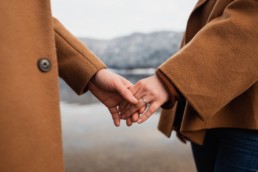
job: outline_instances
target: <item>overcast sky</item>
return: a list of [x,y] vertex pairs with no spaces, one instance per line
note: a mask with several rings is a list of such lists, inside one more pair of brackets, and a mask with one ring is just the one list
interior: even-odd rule
[[74,35],[79,36],[103,39],[107,39],[127,35],[136,32],[150,33],[149,32],[166,30],[183,31],[190,13],[197,0],[52,0],[52,9],[53,15],[59,19]]

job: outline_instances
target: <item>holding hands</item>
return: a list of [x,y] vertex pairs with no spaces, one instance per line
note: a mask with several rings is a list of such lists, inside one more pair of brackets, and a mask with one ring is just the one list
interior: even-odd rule
[[127,124],[128,126],[132,125],[133,122],[138,122],[136,123],[140,124],[147,120],[153,113],[157,111],[160,106],[169,100],[169,94],[168,92],[156,75],[140,80],[134,86],[130,87],[130,90],[135,97],[135,98],[139,100],[140,101],[136,104],[132,104],[128,102],[123,101],[120,109],[122,114],[121,118],[127,120]]
[[130,82],[121,76],[114,73],[106,69],[102,69],[96,73],[89,83],[88,87],[92,94],[108,108],[112,116],[115,126],[119,127],[120,123],[121,118],[122,119],[126,120],[126,125],[131,126],[136,121],[139,125],[145,121],[157,111],[159,107],[160,107],[169,100],[169,93],[165,87],[156,75],[143,79],[139,81],[134,85]]

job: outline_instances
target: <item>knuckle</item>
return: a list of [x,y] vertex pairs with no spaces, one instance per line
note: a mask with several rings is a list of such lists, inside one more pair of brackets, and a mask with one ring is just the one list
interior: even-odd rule
[[152,91],[152,86],[149,84],[148,83],[145,87],[146,90],[148,90]]
[[151,113],[155,112],[157,108],[156,105],[154,105],[150,107],[149,110]]
[[142,87],[145,85],[143,80],[142,80],[138,82],[138,84],[141,88]]
[[137,104],[137,108],[139,109],[140,108],[144,105],[144,102],[140,101],[141,102]]
[[148,118],[148,114],[146,112],[146,114],[142,116],[143,121],[144,121]]
[[132,115],[130,114],[132,114],[136,111],[135,108],[131,108],[127,111],[127,115],[128,117]]

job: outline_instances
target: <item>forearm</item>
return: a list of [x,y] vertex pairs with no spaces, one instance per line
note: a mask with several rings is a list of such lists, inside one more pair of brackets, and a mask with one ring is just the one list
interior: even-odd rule
[[69,86],[78,94],[82,94],[87,91],[87,87],[88,83],[93,76],[101,69],[105,68],[105,64],[96,56],[82,43],[76,38],[57,20],[53,19],[55,35],[56,50],[58,62],[59,73],[60,77],[64,79]]

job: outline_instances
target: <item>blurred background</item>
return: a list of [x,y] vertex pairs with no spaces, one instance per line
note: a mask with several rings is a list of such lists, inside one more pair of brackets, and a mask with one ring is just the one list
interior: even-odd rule
[[[141,79],[149,76],[155,73],[155,69],[178,50],[181,39],[186,26],[187,20],[197,0],[110,0],[106,1],[100,0],[52,0],[52,9],[53,15],[59,19],[70,31],[84,43],[99,57],[106,63],[109,69],[125,77],[134,83]],[[174,172],[193,172],[195,169],[189,143],[185,144],[178,141],[174,135],[168,139],[157,130],[157,126],[159,119],[159,114],[158,112],[142,125],[136,124],[129,128],[123,123],[120,128],[114,127],[111,116],[106,108],[100,103],[89,93],[82,96],[77,96],[60,78],[60,89],[62,121],[65,164],[66,172],[153,172],[169,171]]]

